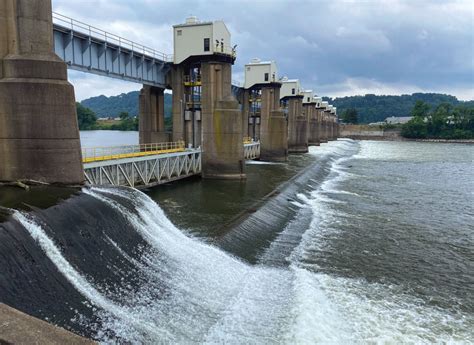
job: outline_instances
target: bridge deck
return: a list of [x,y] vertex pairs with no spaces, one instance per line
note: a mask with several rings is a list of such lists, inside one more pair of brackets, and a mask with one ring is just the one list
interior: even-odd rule
[[69,68],[89,73],[165,88],[166,84],[166,75],[171,66],[172,56],[157,51],[153,49],[139,44],[57,13],[53,13],[53,23],[54,49],[56,54],[67,63]]

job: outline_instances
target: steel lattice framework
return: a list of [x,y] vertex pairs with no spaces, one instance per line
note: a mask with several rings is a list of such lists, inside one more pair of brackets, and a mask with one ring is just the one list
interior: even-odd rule
[[189,150],[184,152],[156,155],[89,163],[84,164],[84,170],[86,179],[89,184],[96,185],[108,185],[138,187],[149,187],[200,174],[201,172],[201,150]]
[[251,160],[256,159],[260,157],[260,142],[256,141],[258,142],[247,143],[249,144],[244,144],[244,156],[246,160]]

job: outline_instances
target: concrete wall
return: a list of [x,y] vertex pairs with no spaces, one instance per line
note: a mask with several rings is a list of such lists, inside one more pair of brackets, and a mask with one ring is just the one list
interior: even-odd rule
[[76,112],[74,90],[72,85],[67,82],[67,65],[53,53],[52,9],[50,0],[2,0],[0,4],[0,160],[0,181],[25,180],[36,180],[51,183],[76,184],[84,182],[84,176],[81,158],[81,150]]
[[378,126],[356,125],[346,125],[340,124],[340,137],[344,138],[348,138],[364,140],[397,140],[401,139],[400,133],[400,129],[394,129],[386,130],[382,129]]
[[61,344],[80,345],[91,345],[96,343],[88,339],[79,336],[66,330],[21,312],[4,304],[0,303],[0,344],[42,344],[57,345]]

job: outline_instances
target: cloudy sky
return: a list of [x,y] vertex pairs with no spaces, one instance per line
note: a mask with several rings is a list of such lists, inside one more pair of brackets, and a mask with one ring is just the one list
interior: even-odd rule
[[[172,54],[172,25],[183,22],[188,15],[195,15],[201,20],[224,19],[231,33],[233,44],[237,44],[238,57],[233,70],[233,79],[243,81],[243,65],[255,57],[277,61],[280,76],[299,78],[306,89],[311,89],[319,95],[338,96],[366,94],[397,94],[419,92],[438,92],[452,94],[463,100],[474,100],[474,6],[472,1],[425,1],[421,0],[401,1],[312,1],[254,0],[250,1],[210,0],[195,1],[147,0],[53,0],[53,10],[166,53]],[[78,100],[102,94],[113,95],[139,89],[141,85],[70,71],[70,79],[76,88],[76,96]]]

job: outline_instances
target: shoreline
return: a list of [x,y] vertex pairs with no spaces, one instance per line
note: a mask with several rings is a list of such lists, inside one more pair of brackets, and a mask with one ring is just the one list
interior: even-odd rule
[[392,137],[372,136],[345,136],[339,138],[343,139],[362,140],[387,141],[412,142],[422,142],[441,143],[445,143],[450,144],[448,143],[467,144],[474,144],[474,139],[417,139],[400,137],[396,137],[390,136]]

